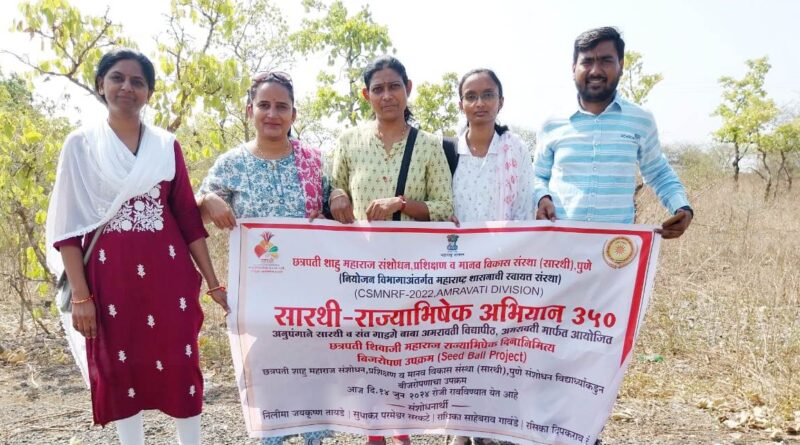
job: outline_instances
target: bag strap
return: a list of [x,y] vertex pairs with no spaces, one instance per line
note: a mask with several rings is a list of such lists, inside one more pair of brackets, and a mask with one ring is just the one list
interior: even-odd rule
[[107,223],[105,223],[97,229],[84,255],[83,262],[85,266],[88,262],[89,258],[101,234],[105,227],[106,227]]
[[[410,127],[405,147],[402,161],[398,177],[395,195],[396,196],[404,195],[405,187],[409,168],[413,150],[418,131],[414,126]],[[392,217],[393,221],[401,221],[401,212],[395,212]]]
[[454,175],[458,164],[459,158],[456,148],[457,144],[457,139],[448,137],[443,137],[442,145],[448,164],[450,170],[452,175]]
[[[88,262],[94,247],[98,240],[107,223],[103,223],[96,231],[83,257],[83,261],[84,267]],[[58,280],[57,285],[59,287],[65,283],[67,279],[66,270],[64,270]]]

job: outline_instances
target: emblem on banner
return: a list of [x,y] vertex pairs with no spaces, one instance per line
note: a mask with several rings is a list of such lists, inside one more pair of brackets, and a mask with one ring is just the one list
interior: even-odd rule
[[638,249],[635,243],[629,237],[621,236],[617,236],[605,242],[603,255],[604,259],[609,266],[613,268],[621,268],[627,266],[637,255]]
[[447,242],[446,248],[446,252],[441,254],[442,257],[459,257],[464,256],[464,252],[459,252],[459,247],[457,243],[461,235],[454,234],[450,234],[446,236]]
[[261,241],[255,246],[254,251],[257,257],[263,262],[271,262],[278,257],[278,246],[271,242],[274,235],[273,233],[266,231],[261,234]]
[[459,239],[459,235],[453,234],[451,234],[447,236],[448,245],[447,246],[447,250],[453,252],[451,251],[456,251],[458,250],[457,241]]

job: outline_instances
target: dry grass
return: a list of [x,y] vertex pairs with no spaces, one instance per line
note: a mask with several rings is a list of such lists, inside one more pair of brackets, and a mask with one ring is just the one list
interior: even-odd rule
[[[622,398],[679,399],[696,406],[717,411],[721,420],[731,419],[733,412],[754,412],[764,420],[759,424],[753,423],[753,416],[729,427],[792,428],[800,406],[800,215],[800,199],[786,194],[766,204],[761,198],[761,183],[746,177],[737,189],[729,179],[689,185],[696,217],[689,231],[680,240],[664,240],[653,298],[636,350],[637,355],[661,354],[665,361],[636,360],[631,366],[621,392]],[[644,223],[656,223],[666,215],[653,195],[645,195],[639,219]]]

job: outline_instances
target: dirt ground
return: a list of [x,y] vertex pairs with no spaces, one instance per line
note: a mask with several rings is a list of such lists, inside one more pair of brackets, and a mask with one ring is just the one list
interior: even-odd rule
[[[42,334],[13,334],[6,332],[0,343],[6,352],[0,363],[0,444],[116,444],[116,434],[113,425],[104,428],[93,426],[89,394],[62,340]],[[767,432],[754,430],[732,431],[724,427],[711,411],[703,410],[681,400],[650,402],[646,400],[634,400],[621,397],[602,437],[603,444],[616,445],[649,444],[683,445],[688,444],[800,444],[799,436],[771,437]],[[206,389],[202,426],[203,444],[257,444],[257,440],[247,437],[231,368],[205,369]],[[147,444],[176,444],[175,430],[171,421],[160,413],[148,412],[145,416]],[[361,445],[363,440],[359,435],[337,433],[333,438],[325,440],[325,445]],[[421,445],[447,445],[448,439],[442,436],[414,436],[414,443]],[[292,439],[293,443],[299,445],[299,439]]]

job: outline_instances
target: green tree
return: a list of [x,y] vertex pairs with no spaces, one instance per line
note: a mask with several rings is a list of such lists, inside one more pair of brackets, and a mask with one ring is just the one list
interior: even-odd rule
[[44,223],[61,143],[72,128],[66,118],[52,118],[60,109],[51,102],[36,101],[32,94],[30,85],[19,76],[4,77],[0,73],[0,216],[0,238],[5,259],[9,259],[10,267],[4,267],[1,274],[20,299],[20,328],[23,328],[23,317],[26,312],[47,332],[39,320],[41,310],[33,304],[33,298],[36,294],[45,295],[56,279],[45,266]]
[[1,52],[10,54],[40,75],[62,77],[83,90],[99,98],[94,89],[94,72],[97,64],[105,51],[117,46],[135,47],[133,42],[121,36],[121,27],[111,22],[108,16],[108,10],[104,16],[84,15],[65,0],[39,0],[34,2],[28,1],[21,3],[19,7],[22,17],[13,21],[13,30],[28,33],[32,39],[39,39],[42,47],[47,49],[47,55],[40,60],[32,61],[29,56],[5,50]]
[[623,95],[634,103],[641,105],[645,103],[649,94],[656,84],[663,80],[663,75],[659,73],[645,74],[643,70],[642,54],[635,51],[626,51],[624,58],[624,67],[622,79],[620,81],[619,88]]
[[[166,32],[158,37],[158,62],[164,75],[158,82],[151,104],[156,109],[155,122],[173,133],[192,115],[196,104],[201,103],[206,111],[214,113],[223,121],[227,116],[226,103],[244,96],[248,81],[236,59],[228,58],[220,43],[232,40],[237,24],[235,6],[231,0],[172,0]],[[200,31],[200,39],[196,38],[196,30]],[[195,154],[190,151],[186,155]]]
[[[304,56],[320,53],[325,55],[328,65],[333,71],[321,71],[317,77],[319,85],[310,107],[304,111],[310,119],[319,120],[333,115],[340,122],[346,122],[353,126],[370,115],[369,105],[361,96],[361,76],[363,68],[372,60],[379,55],[387,53],[392,46],[387,27],[374,22],[369,7],[365,5],[357,13],[350,15],[341,0],[336,0],[327,7],[319,2],[305,1],[306,12],[316,11],[323,14],[318,18],[307,18],[302,21],[301,30],[291,35],[290,39],[295,49]],[[337,87],[341,82],[345,85],[342,92]]]
[[734,180],[738,182],[741,161],[746,155],[750,149],[757,146],[764,129],[777,113],[777,108],[772,100],[768,99],[764,86],[765,78],[771,67],[767,57],[745,61],[748,70],[742,79],[737,80],[729,76],[722,77],[719,81],[723,88],[722,102],[712,115],[722,117],[723,125],[714,133],[716,138],[723,143],[731,144],[733,148],[733,160]]
[[441,134],[447,136],[453,136],[457,133],[455,128],[458,118],[457,92],[458,84],[457,73],[449,72],[443,75],[441,83],[423,82],[415,87],[415,98],[411,106],[415,119],[419,124],[420,128],[427,131]]
[[774,153],[779,156],[779,162],[777,169],[774,193],[773,196],[776,196],[779,190],[781,175],[785,177],[788,185],[787,189],[791,191],[794,173],[792,166],[791,157],[797,157],[800,152],[800,117],[796,117],[777,126],[772,133],[766,136],[762,140],[762,144],[765,152]]
[[[236,25],[230,40],[223,39],[222,46],[237,62],[243,71],[243,75],[249,80],[252,75],[259,72],[280,69],[286,70],[294,64],[294,53],[290,43],[286,37],[289,33],[289,27],[278,5],[273,0],[245,0],[238,4],[234,13]],[[246,115],[244,97],[240,97],[226,102],[226,114],[236,125],[236,130],[227,127],[227,122],[223,123],[223,133],[221,139],[227,141],[232,139],[240,142],[252,139],[252,128]],[[248,82],[244,86],[250,86]]]

